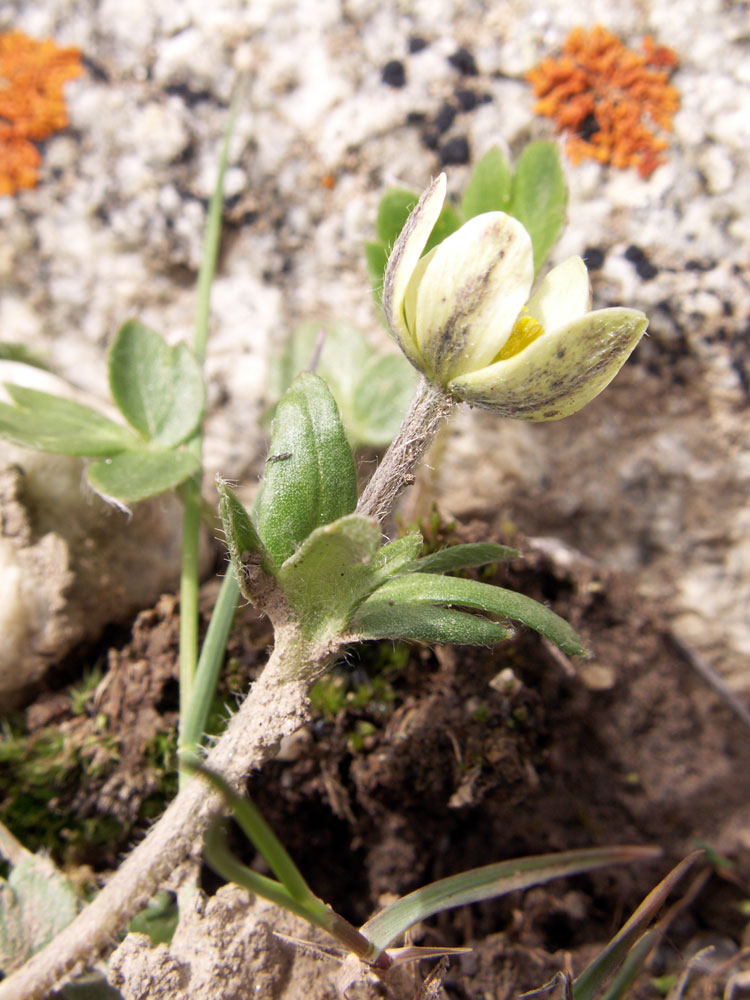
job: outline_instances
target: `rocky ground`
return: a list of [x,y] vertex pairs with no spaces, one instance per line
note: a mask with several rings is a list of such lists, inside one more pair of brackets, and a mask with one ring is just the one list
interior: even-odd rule
[[[82,49],[86,73],[66,86],[71,127],[47,141],[39,187],[0,199],[0,336],[46,354],[57,373],[91,396],[105,392],[105,348],[122,321],[137,316],[175,341],[190,338],[203,227],[231,94],[240,95],[227,179],[227,209],[207,362],[206,495],[216,471],[253,489],[264,447],[267,359],[298,322],[353,321],[382,349],[390,349],[372,303],[361,243],[372,236],[378,198],[395,181],[420,189],[443,167],[459,193],[472,164],[494,143],[516,154],[530,138],[551,137],[551,123],[535,115],[526,71],[559,48],[571,27],[601,22],[635,48],[646,33],[674,49],[679,61],[672,80],[682,95],[665,161],[648,178],[588,161],[565,169],[570,192],[568,226],[551,259],[586,253],[596,306],[631,305],[650,315],[650,333],[611,388],[583,412],[557,424],[526,425],[462,411],[406,514],[426,513],[433,498],[467,532],[520,543],[528,562],[511,570],[516,583],[571,617],[592,645],[594,659],[574,675],[538,646],[467,658],[416,652],[383,699],[326,715],[254,789],[274,819],[301,831],[318,830],[331,862],[321,863],[321,891],[361,918],[387,892],[512,853],[629,839],[660,841],[673,861],[698,838],[734,860],[739,888],[719,879],[680,930],[679,950],[709,931],[736,949],[744,944],[740,909],[750,846],[744,727],[695,672],[707,664],[741,700],[750,694],[750,536],[747,410],[750,394],[748,229],[750,221],[750,36],[742,3],[593,2],[584,14],[565,2],[255,2],[66,3],[0,3],[0,31],[15,28]],[[448,983],[456,997],[499,997],[543,983],[571,951],[603,939],[664,869],[598,878],[443,925],[439,934],[484,943]],[[138,597],[129,595],[124,633],[107,633],[97,654],[107,687],[100,692],[124,766],[71,797],[86,816],[100,812],[120,822],[144,821],[140,807],[156,790],[154,754],[141,769],[123,749],[133,725],[153,741],[174,720],[173,647],[174,607],[162,602],[128,635]],[[80,532],[19,512],[12,472],[4,474],[16,530],[11,544],[56,553],[58,584],[47,588],[44,613],[13,632],[12,664],[25,637],[42,671],[55,659],[50,634],[66,648],[94,638],[80,626],[89,612],[64,606],[67,582],[97,563],[81,558]],[[64,691],[78,669],[67,659],[27,711],[26,727],[74,729]],[[236,641],[237,685],[255,669],[269,636],[256,621]],[[175,556],[164,534],[164,565],[145,582],[140,606],[152,608],[169,583]],[[524,681],[516,704],[487,685],[508,664]],[[303,863],[310,837],[292,834],[290,848]],[[136,670],[131,691],[124,663],[149,663],[153,673]],[[3,585],[15,596],[16,564],[9,559]],[[90,858],[103,869],[116,860],[97,846]],[[351,877],[327,868],[345,852]],[[661,954],[653,974],[680,964]],[[98,536],[126,516],[113,511]],[[365,658],[363,683],[380,669]]]

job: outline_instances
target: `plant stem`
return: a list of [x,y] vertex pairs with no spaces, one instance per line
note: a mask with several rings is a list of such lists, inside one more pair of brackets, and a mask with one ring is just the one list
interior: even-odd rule
[[198,657],[199,548],[201,499],[199,474],[195,475],[182,486],[183,507],[182,545],[180,585],[179,670],[179,688],[180,720],[178,741],[181,748],[185,737],[184,728],[192,696]]
[[[143,842],[136,847],[92,903],[50,943],[21,968],[0,983],[0,1000],[44,1000],[72,969],[107,950],[131,917],[146,903],[172,871],[195,849],[212,819],[226,808],[220,794],[211,790],[201,778],[192,778],[180,791],[158,823],[152,827]],[[304,647],[288,629],[277,634],[277,643],[269,662],[219,742],[207,756],[206,765],[220,773],[231,786],[240,792],[244,777],[273,755],[280,741],[310,719],[308,692],[311,666],[319,675],[338,647]],[[303,673],[305,680],[288,679],[296,673]]]
[[[42,1000],[78,966],[84,965],[112,947],[112,943],[135,913],[144,906],[168,876],[195,849],[212,820],[225,809],[222,796],[195,777],[186,782],[159,821],[133,851],[94,900],[67,927],[17,971],[0,983],[0,1000]],[[207,756],[205,765],[221,774],[230,786],[241,792],[242,779],[272,756],[284,736],[290,735],[311,718],[307,693],[312,682],[324,670],[343,644],[336,640],[324,646],[304,646],[290,626],[277,627],[275,647],[266,667],[212,751]],[[397,436],[360,500],[358,513],[383,519],[389,512],[399,492],[413,480],[413,470],[453,405],[446,393],[422,380],[410,409]]]
[[[179,663],[180,711],[178,744],[180,749],[192,749],[197,739],[193,731],[186,732],[187,720],[194,707],[194,686],[198,667],[199,567],[199,552],[201,509],[201,464],[198,470],[183,486],[182,492],[184,505],[180,589],[180,640]],[[223,185],[228,159],[229,144],[233,128],[235,112],[233,107],[225,132],[217,177],[209,207],[203,250],[198,279],[193,348],[195,355],[202,364],[205,358],[209,329],[211,289],[215,274],[219,251],[223,205]],[[202,446],[202,427],[188,443],[201,458]],[[180,771],[179,780],[180,788],[185,785],[188,777]],[[210,704],[212,691],[204,692]],[[197,720],[193,718],[189,721],[193,727]]]
[[381,521],[389,514],[400,492],[414,481],[414,470],[441,426],[452,410],[454,402],[445,390],[421,378],[414,398],[397,435],[361,496],[357,508],[357,513]]
[[178,755],[195,753],[205,731],[209,713],[216,689],[218,678],[237,604],[239,589],[233,569],[230,565],[226,570],[201,650],[190,694],[182,699],[182,684],[180,689],[181,699],[180,717],[181,721]]

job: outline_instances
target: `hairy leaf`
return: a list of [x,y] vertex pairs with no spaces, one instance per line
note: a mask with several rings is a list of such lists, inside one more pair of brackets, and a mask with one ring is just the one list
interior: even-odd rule
[[299,617],[301,627],[307,637],[332,635],[342,631],[359,602],[387,577],[383,567],[373,561],[379,551],[380,531],[375,521],[353,514],[315,530],[280,568],[277,579],[291,606]]
[[275,563],[280,566],[315,529],[353,512],[357,499],[356,471],[353,458],[334,398],[323,380],[306,371],[298,376],[279,402],[273,424],[270,451],[263,482],[254,507],[254,518],[259,534]]
[[448,643],[482,645],[491,645],[512,637],[513,631],[502,625],[483,617],[440,607],[372,600],[366,602],[351,620],[350,631],[359,639],[411,639],[431,643]]
[[[217,480],[216,484],[220,499],[219,508],[227,546],[238,580],[243,584],[245,575],[244,558],[248,552],[257,555],[263,570],[268,573],[275,574],[276,569],[266,549],[248,512],[234,492],[224,480]],[[251,595],[245,594],[251,599]]]
[[575,631],[566,621],[543,605],[525,596],[506,589],[470,580],[424,573],[417,573],[391,579],[376,591],[362,607],[360,614],[366,614],[369,606],[392,601],[395,606],[401,603],[416,603],[449,606],[469,607],[522,622],[549,639],[570,655],[585,655],[585,649]]
[[410,572],[431,573],[440,574],[461,569],[476,567],[495,562],[502,562],[517,558],[519,554],[518,550],[505,546],[493,543],[466,543],[445,548],[415,561],[406,569]]

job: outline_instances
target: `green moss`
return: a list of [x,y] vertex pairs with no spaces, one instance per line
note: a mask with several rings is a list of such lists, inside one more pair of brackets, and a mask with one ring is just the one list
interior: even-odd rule
[[0,744],[0,784],[4,792],[0,808],[0,818],[31,852],[46,848],[61,860],[72,857],[86,844],[108,843],[118,831],[119,824],[102,816],[81,817],[75,808],[76,793],[91,775],[105,773],[118,758],[114,741],[87,736],[77,739],[70,734],[51,726],[30,734],[17,718],[6,721]]

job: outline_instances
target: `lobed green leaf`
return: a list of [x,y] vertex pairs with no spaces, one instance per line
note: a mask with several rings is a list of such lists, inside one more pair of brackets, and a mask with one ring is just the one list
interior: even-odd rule
[[184,448],[180,449],[154,450],[145,448],[137,451],[129,451],[91,463],[87,469],[87,479],[94,490],[103,496],[128,505],[175,488],[196,472],[200,464],[200,458],[192,449]]
[[387,256],[396,241],[411,212],[419,200],[419,195],[413,191],[405,188],[395,187],[386,191],[379,202],[376,224],[378,239],[385,249]]
[[0,436],[20,446],[53,453],[86,457],[113,455],[138,445],[139,441],[130,429],[109,419],[91,407],[48,393],[18,385],[7,385],[6,390],[16,406],[0,403]]
[[367,445],[374,447],[383,447],[389,444],[397,433],[414,395],[417,376],[415,371],[401,353],[384,355],[375,355],[360,369],[344,419],[352,447]]
[[323,380],[308,371],[297,377],[280,401],[273,423],[269,457],[263,482],[254,507],[254,518],[259,535],[275,563],[280,566],[314,530],[352,512],[357,503],[357,485],[354,461],[334,398]]
[[128,422],[148,441],[165,448],[180,444],[196,431],[203,415],[205,392],[201,368],[192,352],[183,343],[172,348],[156,333],[137,321],[128,321],[118,331],[109,353],[109,379],[112,396]]

